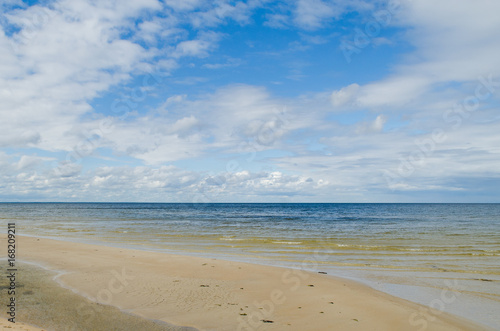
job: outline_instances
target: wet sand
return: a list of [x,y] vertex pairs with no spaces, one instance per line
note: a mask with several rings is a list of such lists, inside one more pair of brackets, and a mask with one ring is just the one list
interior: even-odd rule
[[[166,322],[172,325],[195,328],[201,330],[434,330],[490,330],[466,320],[385,294],[358,283],[328,275],[275,267],[195,257],[117,248],[27,237],[18,237],[18,260],[39,264],[48,270],[36,268],[38,273],[52,273],[43,278],[58,285],[52,290],[53,295],[40,299],[38,311],[53,311],[69,330],[90,329],[79,325],[90,318],[97,323],[91,329],[110,330],[108,320],[95,317],[100,308],[109,309],[102,316],[117,320],[118,325],[131,325],[121,318],[140,317],[138,323],[154,320]],[[52,301],[65,302],[63,309],[53,303],[50,298],[61,291],[65,292],[65,298]],[[36,324],[49,330],[51,326],[42,321]],[[27,267],[18,271],[19,275],[30,273]],[[30,291],[28,282],[23,291]]]
[[[48,330],[82,331],[87,330],[127,330],[134,331],[138,330],[159,331],[194,331],[191,329],[171,326],[165,323],[142,318],[122,311],[113,306],[100,304],[75,293],[71,290],[60,285],[54,278],[60,274],[32,264],[17,263],[16,292],[15,296],[16,302],[16,323],[14,324],[6,320],[5,326],[15,327],[21,330],[27,330],[17,321],[25,321],[32,325],[42,326]],[[0,279],[0,288],[5,289],[8,285],[7,276]],[[8,302],[9,296],[3,290],[0,296],[2,302]]]

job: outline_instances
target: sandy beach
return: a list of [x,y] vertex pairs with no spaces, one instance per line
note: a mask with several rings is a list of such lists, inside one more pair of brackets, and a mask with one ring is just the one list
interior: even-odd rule
[[5,330],[13,330],[34,331],[43,331],[44,329],[39,328],[29,325],[25,324],[21,322],[17,322],[14,324],[10,322],[6,319],[4,318],[0,318],[0,329]]
[[[114,306],[129,314],[178,326],[190,327],[202,330],[418,330],[489,330],[463,319],[391,296],[358,283],[324,274],[260,265],[186,256],[61,241],[30,237],[18,237],[18,260],[39,265],[54,273],[54,279],[63,287],[71,290],[93,304]],[[72,314],[68,311],[68,320],[75,316],[91,318],[94,312],[89,304],[83,304]],[[21,267],[17,273],[24,273]]]

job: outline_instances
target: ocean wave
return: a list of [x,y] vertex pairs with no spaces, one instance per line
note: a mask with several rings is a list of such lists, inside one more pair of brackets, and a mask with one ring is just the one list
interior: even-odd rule
[[241,238],[237,238],[225,237],[221,237],[219,238],[218,239],[218,240],[227,241],[242,241],[246,239]]

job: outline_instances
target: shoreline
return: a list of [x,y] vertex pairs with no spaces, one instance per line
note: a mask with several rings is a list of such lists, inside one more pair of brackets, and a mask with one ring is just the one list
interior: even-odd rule
[[[491,328],[495,330],[500,330],[500,320],[497,316],[496,311],[500,306],[498,294],[487,292],[482,289],[478,290],[477,286],[491,286],[487,281],[500,282],[499,278],[492,275],[484,279],[474,278],[474,274],[466,274],[447,272],[435,272],[431,274],[420,273],[404,270],[400,271],[383,268],[378,269],[361,267],[335,266],[323,263],[320,257],[313,256],[301,262],[297,260],[277,260],[264,256],[259,257],[218,252],[203,252],[164,248],[147,243],[134,243],[130,244],[124,241],[105,241],[95,238],[52,237],[31,235],[22,235],[26,237],[68,241],[77,243],[111,247],[119,249],[131,249],[145,252],[158,253],[222,260],[226,261],[247,263],[265,266],[277,266],[283,268],[296,269],[315,273],[321,270],[342,279],[347,279],[359,283],[395,297],[428,307],[430,306],[447,313],[464,318],[474,323]],[[486,281],[481,284],[481,280]]]
[[[139,330],[158,331],[197,331],[192,329],[176,327],[163,322],[143,318],[123,311],[111,305],[99,304],[80,295],[57,280],[64,273],[53,271],[34,263],[18,262],[16,266],[16,294],[14,295],[16,303],[16,323],[8,323],[4,328],[26,330],[19,321],[24,321],[33,326],[42,326],[47,330],[83,331],[90,330],[110,330],[133,331]],[[2,302],[6,299],[2,292]],[[2,278],[0,285],[5,286]]]
[[367,328],[385,330],[491,330],[486,327],[440,311],[433,311],[429,308],[373,289],[355,281],[294,269],[223,260],[119,248],[21,236],[19,240],[19,261],[37,263],[49,269],[66,272],[57,277],[57,281],[81,295],[103,304],[107,304],[141,317],[180,326],[192,327],[202,330],[326,330],[361,330]]

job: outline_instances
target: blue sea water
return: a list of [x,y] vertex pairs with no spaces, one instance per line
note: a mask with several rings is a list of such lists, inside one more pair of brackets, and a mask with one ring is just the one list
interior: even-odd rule
[[0,217],[5,223],[14,221],[20,234],[85,242],[101,243],[124,247],[206,256],[309,269],[361,280],[376,288],[429,306],[439,301],[441,291],[452,286],[457,299],[437,307],[500,329],[500,319],[496,317],[500,307],[500,204],[252,204],[102,203],[0,203]]

